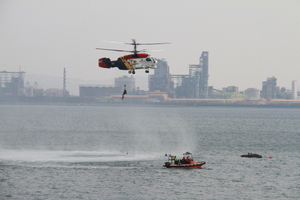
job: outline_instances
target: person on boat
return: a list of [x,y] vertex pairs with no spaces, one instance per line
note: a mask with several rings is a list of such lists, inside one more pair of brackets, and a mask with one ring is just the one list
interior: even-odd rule
[[178,159],[175,155],[174,159],[174,163],[177,164],[178,164]]
[[191,161],[189,157],[187,157],[187,164],[190,164]]
[[183,157],[182,159],[182,163],[185,164],[189,163],[188,162],[188,158],[187,157]]

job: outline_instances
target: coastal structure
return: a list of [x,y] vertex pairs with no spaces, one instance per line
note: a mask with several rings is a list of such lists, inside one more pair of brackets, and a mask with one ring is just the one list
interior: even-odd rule
[[272,78],[267,78],[267,81],[264,81],[262,84],[262,90],[261,97],[262,97],[268,101],[272,100],[270,99],[275,99],[276,95],[276,91],[277,79],[274,77],[270,77]]
[[238,93],[239,91],[237,86],[230,86],[222,88],[222,92],[233,92]]
[[260,96],[260,90],[259,90],[255,88],[249,88],[244,91],[245,95],[247,95],[247,97],[252,97],[259,98]]
[[83,85],[79,85],[79,96],[82,98],[103,98],[107,96],[121,94],[120,90],[122,89],[117,87],[112,86],[98,85],[93,85],[81,84]]
[[[127,103],[133,102],[146,103],[160,103],[186,105],[254,105],[267,105],[276,104],[280,106],[284,104],[294,106],[300,105],[297,94],[297,81],[292,81],[292,90],[277,86],[277,79],[274,77],[267,78],[262,84],[262,91],[255,88],[248,88],[247,90],[239,92],[239,88],[235,86],[224,87],[220,90],[208,85],[208,52],[203,51],[199,60],[199,64],[193,64],[189,65],[189,74],[183,75],[171,75],[168,63],[163,59],[159,59],[158,63],[153,75],[148,75],[149,91],[140,90],[136,85],[134,76],[124,76],[116,78],[114,86],[100,85],[79,85],[79,102],[84,99],[90,99],[94,102],[115,102],[120,101],[125,88],[127,92],[126,99]],[[4,71],[0,72],[0,96],[9,97],[1,100],[10,99],[17,97],[38,97],[35,99],[43,99],[39,97],[48,97],[52,99],[65,97],[63,98],[67,99],[71,97],[66,89],[66,70],[64,67],[63,72],[63,85],[62,89],[53,88],[47,89],[37,88],[37,82],[31,87],[28,81],[24,87],[24,80],[25,72],[10,72]]]
[[149,75],[148,80],[149,81],[148,84],[149,90],[150,92],[157,91],[168,93],[168,95],[173,96],[174,90],[174,84],[172,80],[171,79],[171,75],[169,71],[169,67],[167,61],[163,59],[159,59],[158,58],[157,67],[158,68],[154,69],[154,73],[153,75]]
[[22,96],[24,93],[24,77],[26,72],[21,71],[17,72],[0,71],[0,96]]
[[63,91],[62,96],[65,97],[69,96],[69,93],[66,88],[66,70],[64,67],[63,76]]
[[115,78],[115,83],[114,87],[118,88],[120,89],[120,93],[122,93],[124,89],[124,85],[126,85],[126,89],[128,94],[132,94],[135,89],[135,79],[132,75],[130,76],[126,76]]
[[298,98],[297,95],[298,97],[297,92],[297,81],[295,80],[293,81],[292,82],[292,93],[291,98],[294,100]]
[[205,51],[203,51],[199,59],[199,64],[193,64],[189,65],[189,75],[172,75],[172,80],[174,83],[175,96],[178,98],[193,98],[197,99],[201,98],[206,99],[209,97],[208,76],[209,78],[208,71],[208,58],[209,52]]
[[84,84],[79,86],[79,96],[85,98],[103,98],[109,96],[118,95],[122,94],[122,93],[124,89],[124,85],[126,85],[126,89],[128,94],[131,95],[136,93],[135,80],[136,79],[132,76],[125,76],[121,77],[115,78],[115,85],[113,86],[99,85],[92,85]]

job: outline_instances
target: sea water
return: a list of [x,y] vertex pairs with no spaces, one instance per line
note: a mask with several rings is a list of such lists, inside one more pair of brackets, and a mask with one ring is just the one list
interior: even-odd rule
[[[278,109],[203,107],[139,107],[87,106],[44,106],[0,105],[0,199],[300,199],[300,109]],[[207,162],[202,169],[167,169],[162,166],[167,160],[166,153],[181,157],[185,151],[193,152],[194,160]],[[261,154],[264,158],[241,158],[240,156],[249,152]]]

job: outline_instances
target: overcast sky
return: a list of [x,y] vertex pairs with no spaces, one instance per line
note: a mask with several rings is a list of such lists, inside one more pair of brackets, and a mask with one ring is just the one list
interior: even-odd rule
[[[209,51],[209,85],[219,89],[228,86],[237,86],[242,90],[252,87],[261,89],[263,81],[272,76],[277,77],[277,85],[290,89],[292,80],[298,80],[298,88],[300,80],[300,0],[294,0],[25,0],[0,0],[0,71],[18,71],[19,67],[28,74],[38,74],[58,77],[62,77],[64,67],[67,71],[67,78],[78,78],[86,80],[105,80],[127,75],[127,71],[121,71],[117,69],[104,69],[98,67],[98,59],[102,57],[109,57],[114,60],[123,55],[119,52],[99,51],[95,47],[125,49],[131,50],[132,46],[122,44],[102,42],[106,41],[129,42],[134,38],[139,42],[171,42],[171,45],[140,46],[140,49],[157,50],[164,50],[149,53],[158,59],[163,58],[168,62],[171,74],[188,74],[189,64],[198,64],[202,51]],[[135,75],[144,76],[148,80],[144,70],[138,70]]]

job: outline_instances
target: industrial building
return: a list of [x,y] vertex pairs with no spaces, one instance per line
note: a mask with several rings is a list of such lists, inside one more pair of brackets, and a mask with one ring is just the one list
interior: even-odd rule
[[0,96],[22,96],[24,93],[24,80],[25,72],[21,71],[17,72],[13,72],[1,71],[0,74]]
[[191,79],[189,75],[171,75],[172,79],[173,83],[174,81],[174,86],[175,98],[192,98],[192,95],[191,88],[193,88],[193,84]]
[[238,87],[236,86],[230,86],[222,88],[222,91],[225,92],[233,92],[238,93]]
[[126,85],[127,94],[132,94],[135,89],[135,78],[131,75],[130,77],[126,76],[121,77],[117,78],[115,78],[115,83],[114,87],[119,88],[119,93],[122,93],[124,89],[124,85]]
[[107,96],[112,95],[120,94],[120,88],[117,88],[112,86],[108,86],[92,85],[80,85],[79,88],[79,96],[85,98],[99,98]]
[[129,95],[134,93],[135,89],[135,78],[126,76],[122,76],[124,77],[115,78],[115,85],[113,86],[90,85],[80,85],[79,88],[79,96],[85,98],[101,98],[112,95],[120,95],[123,93],[124,89],[124,85],[126,85],[126,90]]
[[66,97],[64,96],[66,92],[65,91],[64,89],[52,88],[50,88],[44,91],[44,96],[49,97]]
[[24,85],[25,72],[22,71],[16,72],[1,71],[0,74],[0,96],[23,97],[35,97],[39,96],[54,97],[69,97],[69,93],[66,89],[66,72],[64,68],[63,81],[63,89],[56,89],[58,88],[49,89],[45,90],[41,88],[37,88],[37,83],[36,81],[33,87],[30,86],[28,82]]
[[174,96],[174,85],[171,78],[171,74],[169,72],[169,67],[167,63],[164,59],[158,59],[157,67],[158,68],[154,69],[154,73],[153,75],[149,75],[148,82],[149,91],[151,92],[156,91],[164,92],[168,94],[170,96]]
[[278,85],[276,88],[276,99],[290,99],[291,94],[288,93],[291,93],[287,91],[285,87],[281,87],[281,89]]
[[267,78],[267,81],[262,82],[262,90],[261,97],[262,97],[268,101],[272,100],[270,99],[275,99],[276,95],[276,91],[277,79],[274,77],[270,77],[272,78]]
[[189,75],[171,75],[173,81],[175,85],[175,90],[176,98],[195,98],[199,99],[200,98],[205,99],[209,97],[208,76],[209,78],[208,71],[208,57],[209,53],[207,52],[202,52],[202,53],[199,60],[199,64],[195,64],[189,65]]

